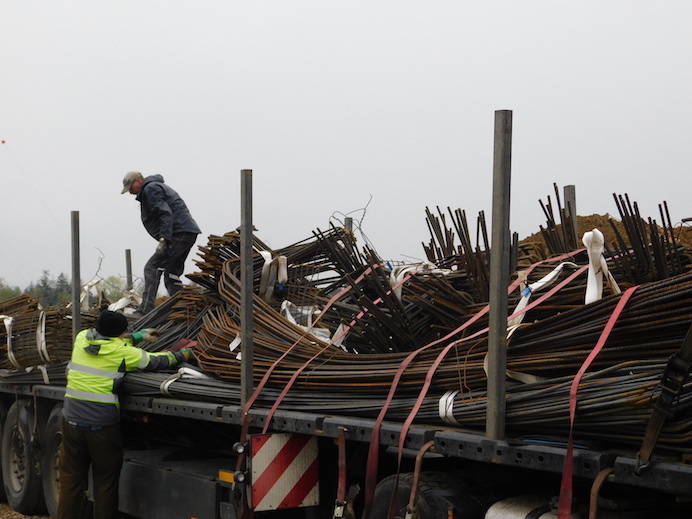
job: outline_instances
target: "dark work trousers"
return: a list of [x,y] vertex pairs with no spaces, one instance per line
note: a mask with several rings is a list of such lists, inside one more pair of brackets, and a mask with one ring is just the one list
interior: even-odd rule
[[144,268],[144,278],[145,282],[142,303],[140,311],[143,315],[154,309],[156,295],[158,291],[161,275],[164,274],[164,283],[168,292],[171,296],[181,289],[182,284],[180,278],[183,272],[185,262],[190,250],[196,241],[197,235],[193,233],[175,233],[162,252],[157,252],[149,259]]
[[86,495],[90,465],[92,466],[94,503],[94,519],[113,519],[119,517],[118,508],[118,493],[120,473],[123,461],[123,444],[119,424],[105,427],[97,430],[91,430],[74,426],[63,420],[62,455],[60,461],[60,490],[57,519],[81,519],[86,507]]

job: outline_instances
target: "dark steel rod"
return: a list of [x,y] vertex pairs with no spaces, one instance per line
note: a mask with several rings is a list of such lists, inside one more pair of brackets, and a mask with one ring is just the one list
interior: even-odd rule
[[575,245],[580,243],[578,234],[577,221],[576,191],[575,185],[567,185],[563,187],[564,200],[566,209],[572,227],[571,231],[574,237]]
[[241,228],[240,243],[241,289],[240,320],[241,328],[241,402],[244,406],[251,396],[254,388],[253,371],[253,233],[252,210],[252,170],[246,169],[241,171]]
[[80,261],[80,247],[79,224],[79,211],[71,211],[71,222],[72,280],[72,334],[74,339],[81,329],[81,307],[80,300],[81,284]]
[[510,206],[512,127],[512,111],[508,110],[495,111],[492,208],[492,236],[490,266],[490,298],[487,388],[488,396],[486,422],[486,435],[489,439],[500,440],[504,438],[505,430],[505,386],[506,358],[507,312],[508,307],[507,288],[509,281]]
[[132,290],[133,286],[132,270],[131,253],[131,249],[125,249],[126,275],[126,287],[127,291]]

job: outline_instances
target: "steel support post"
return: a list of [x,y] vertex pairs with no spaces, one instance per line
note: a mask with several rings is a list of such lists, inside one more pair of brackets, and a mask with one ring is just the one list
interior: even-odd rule
[[131,249],[125,249],[126,272],[126,287],[127,291],[132,290],[133,286],[132,270],[131,253]]
[[345,217],[344,222],[344,229],[349,232],[352,232],[353,228],[353,218],[351,217]]
[[510,256],[509,252],[510,234],[509,225],[510,209],[511,161],[512,133],[512,112],[508,110],[495,111],[492,210],[492,235],[490,264],[489,327],[486,434],[490,440],[504,440],[505,426],[505,393],[507,317],[508,307],[507,289],[509,282],[509,268]]
[[80,239],[79,216],[79,211],[71,211],[71,251],[72,273],[72,327],[73,339],[78,334],[81,328],[81,305],[80,301],[81,285],[80,260]]
[[241,404],[244,406],[251,396],[254,388],[253,367],[253,344],[252,340],[253,330],[253,232],[252,209],[252,170],[247,169],[241,171],[241,225],[240,248],[241,276],[241,305],[240,310],[241,332]]
[[573,185],[566,185],[563,191],[563,195],[566,211],[569,216],[572,223],[572,232],[575,239],[575,243],[579,246],[580,242],[578,234],[577,223],[576,191],[575,186]]

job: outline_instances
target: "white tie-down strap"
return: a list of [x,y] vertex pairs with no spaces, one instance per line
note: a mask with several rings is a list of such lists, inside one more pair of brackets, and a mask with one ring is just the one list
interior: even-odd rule
[[80,296],[80,310],[85,309],[89,307],[89,296],[93,288],[97,299],[97,306],[100,307],[103,295],[103,282],[99,277],[95,277],[85,284],[82,289]]
[[[39,365],[34,367],[39,370],[41,373],[43,380],[44,384],[49,385],[50,385],[50,381],[47,370],[45,365]],[[27,367],[25,370],[26,373],[29,373],[35,369],[32,365],[31,367]]]
[[41,359],[46,363],[50,363],[51,361],[47,348],[45,326],[46,322],[46,318],[45,314],[41,309],[39,316],[39,321],[36,330],[36,341],[37,349],[39,353]]
[[259,251],[260,256],[262,257],[263,261],[261,272],[259,291],[260,296],[264,297],[265,292],[266,293],[269,282],[269,278],[270,270],[272,262],[272,255],[270,251]]
[[[284,300],[281,305],[280,309],[280,313],[291,323],[305,331],[315,338],[324,342],[331,342],[331,334],[328,328],[315,327],[313,324],[313,314],[317,311],[316,307],[312,305],[308,306],[298,306],[288,300]],[[307,322],[307,326],[303,326],[298,321],[303,322]]]
[[[519,275],[520,279],[524,276],[521,293],[522,297],[512,313],[515,314],[525,308],[528,304],[533,293],[539,291],[552,284],[558,279],[560,274],[565,267],[578,268],[577,264],[570,262],[563,262],[558,265],[548,274],[539,280],[525,287],[525,273],[520,271]],[[523,313],[508,321],[508,327],[510,330],[509,337],[520,323],[521,324],[526,313]]]
[[397,267],[391,271],[389,278],[389,283],[396,297],[401,301],[402,295],[402,286],[401,282],[407,275],[420,273],[446,275],[452,272],[450,269],[440,269],[432,262],[427,261],[419,264],[411,265],[406,265]]
[[127,291],[124,296],[114,303],[108,306],[108,310],[113,311],[119,311],[124,310],[129,307],[136,307],[140,305],[142,301],[140,297],[132,291]]
[[604,238],[602,233],[597,228],[583,234],[582,241],[586,248],[589,259],[589,267],[587,277],[587,288],[585,298],[585,305],[602,299],[603,289],[603,277],[605,275],[611,289],[616,295],[621,293],[617,283],[608,269],[607,263],[603,255],[604,247]]
[[29,373],[30,373],[35,370],[33,369],[38,369],[41,373],[43,380],[44,384],[49,385],[50,385],[50,381],[47,370],[45,365],[39,365],[37,366],[32,366],[25,368],[24,372]]
[[6,331],[6,335],[7,355],[8,359],[12,365],[16,369],[21,369],[21,367],[17,361],[14,355],[12,348],[12,330],[13,322],[14,318],[10,316],[4,315],[0,315],[0,318],[3,319],[4,324]]
[[460,424],[455,418],[453,414],[454,399],[460,393],[459,389],[454,391],[447,391],[439,400],[438,404],[439,416],[442,421],[447,424],[459,426]]
[[166,396],[171,396],[169,389],[174,382],[183,379],[209,379],[212,378],[196,370],[182,366],[177,372],[166,379],[160,384],[160,392]]
[[[230,352],[232,352],[238,348],[241,344],[241,339],[240,335],[236,335],[236,336],[230,344],[229,342],[229,348]],[[241,360],[241,351],[238,351],[237,355],[236,356],[236,360]]]
[[38,368],[42,374],[43,380],[46,385],[50,385],[50,381],[47,370],[45,365],[39,365]]
[[259,251],[264,261],[262,268],[259,291],[260,296],[268,302],[273,297],[275,282],[286,283],[288,279],[287,270],[287,258],[284,256],[278,256],[272,259],[270,251]]
[[328,341],[333,345],[338,347],[345,351],[349,351],[342,345],[344,340],[348,334],[348,329],[345,333],[346,328],[343,323],[340,323],[334,333],[333,337]]
[[[547,380],[546,378],[530,374],[506,369],[506,378],[514,380],[527,384],[535,383],[540,382]],[[488,354],[486,353],[483,363],[483,368],[487,378],[488,375]]]

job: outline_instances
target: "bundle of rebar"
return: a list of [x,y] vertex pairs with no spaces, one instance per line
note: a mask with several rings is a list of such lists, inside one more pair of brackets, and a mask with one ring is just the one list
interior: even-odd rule
[[[72,323],[70,310],[63,306],[58,306],[41,309],[37,301],[29,297],[21,296],[0,305],[0,310],[5,326],[0,327],[0,368],[9,369],[24,369],[32,366],[49,364],[67,360],[71,357],[72,347]],[[85,327],[92,326],[96,318],[95,314],[82,312],[81,319]]]

